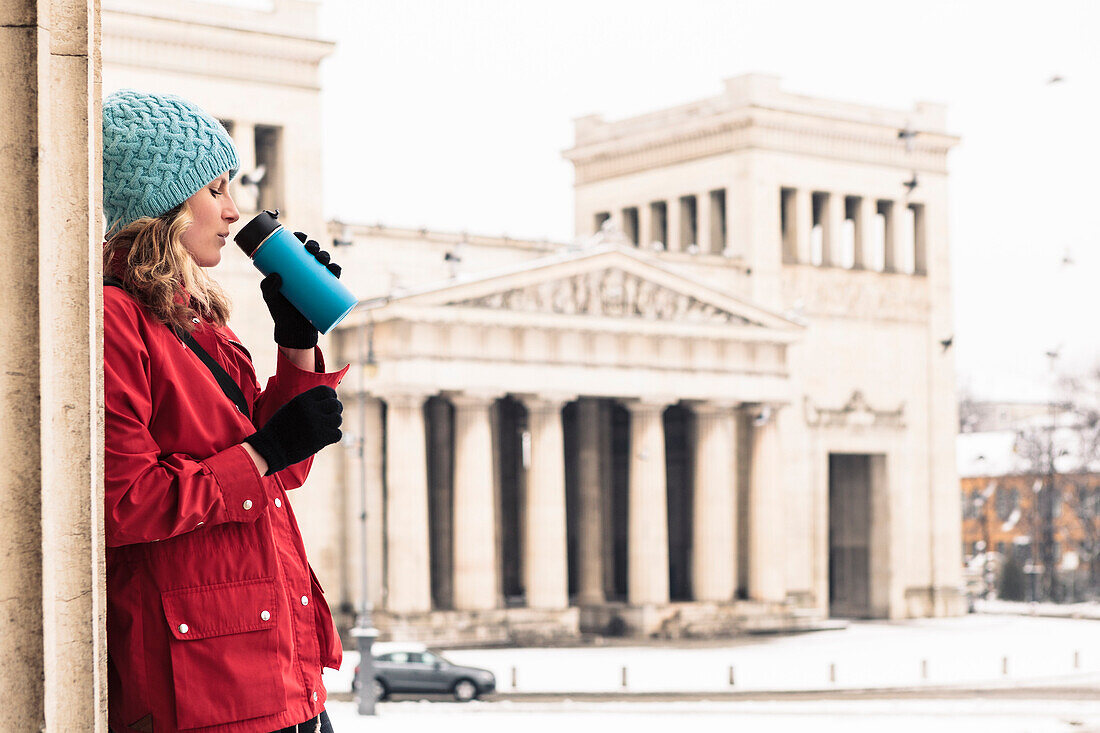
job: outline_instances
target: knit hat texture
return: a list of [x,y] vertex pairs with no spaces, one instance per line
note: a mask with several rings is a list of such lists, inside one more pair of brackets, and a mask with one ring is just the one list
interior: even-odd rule
[[140,218],[159,216],[176,207],[216,178],[228,171],[232,180],[239,170],[238,155],[231,138],[221,123],[192,103],[176,96],[150,94],[132,90],[121,90],[107,97],[103,104],[103,201],[108,231],[116,230]]

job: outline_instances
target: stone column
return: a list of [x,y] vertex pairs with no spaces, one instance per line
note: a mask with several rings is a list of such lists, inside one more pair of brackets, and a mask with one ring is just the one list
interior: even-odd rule
[[653,222],[652,211],[648,202],[644,202],[637,205],[638,217],[638,248],[644,251],[652,251],[651,245],[653,240]]
[[844,220],[844,196],[834,192],[829,194],[824,209],[823,232],[823,265],[831,267],[842,267],[842,228]]
[[426,394],[391,394],[386,396],[386,476],[387,594],[386,609],[395,613],[425,612],[431,610],[430,576],[429,525],[425,427],[423,410]]
[[581,398],[577,406],[578,484],[579,505],[577,537],[578,605],[598,605],[605,602],[603,583],[603,527],[599,402],[592,398]]
[[900,241],[899,212],[897,203],[893,201],[884,201],[884,216],[885,221],[884,254],[884,272],[898,272],[901,262]]
[[712,254],[711,201],[710,194],[706,189],[696,194],[696,243],[701,254]]
[[665,243],[667,251],[681,251],[686,247],[681,234],[682,220],[681,202],[679,196],[674,196],[669,198],[666,204],[666,237],[667,241]]
[[740,222],[744,214],[737,209],[738,191],[735,183],[725,187],[725,211],[726,239],[723,254],[729,257],[745,256],[746,250],[745,243],[740,239],[739,234],[743,228]]
[[[384,512],[383,495],[384,473],[382,403],[378,398],[360,393],[354,397],[344,397],[344,435],[353,434],[357,439],[346,451],[342,516],[344,541],[340,544],[337,563],[342,569],[340,598],[358,609],[363,602],[363,561],[367,563],[367,598],[373,608],[381,608],[384,588]],[[367,511],[366,552],[364,557],[362,510]]]
[[782,459],[776,422],[776,409],[766,405],[754,408],[751,421],[753,430],[750,474],[748,534],[749,544],[747,589],[750,600],[780,602],[786,597],[785,578],[785,503],[783,499]]
[[527,492],[524,549],[524,579],[527,605],[532,608],[559,609],[568,607],[564,450],[561,411],[566,399],[558,397],[531,397],[523,400],[528,412],[528,427],[531,437],[530,467],[527,473]]
[[454,408],[454,489],[453,516],[454,608],[466,610],[481,610],[495,608],[497,599],[496,523],[496,501],[493,478],[493,452],[490,413],[496,396],[464,394],[449,396]]
[[691,406],[696,418],[696,439],[694,449],[694,469],[692,583],[694,599],[701,601],[731,601],[736,587],[737,564],[736,517],[736,415],[732,406],[712,403],[699,403]]
[[630,413],[629,513],[628,522],[628,599],[631,605],[666,604],[669,599],[668,538],[665,448],[665,441],[662,417],[666,402],[624,402]]
[[798,263],[807,264],[811,263],[811,240],[813,224],[813,215],[812,194],[811,190],[797,189],[795,195],[795,205],[794,210],[797,251],[796,259]]
[[855,235],[854,269],[868,269],[872,263],[871,243],[874,226],[874,213],[873,200],[868,197],[864,196],[859,198],[854,223]]
[[0,135],[5,143],[0,148],[0,220],[4,233],[5,266],[0,274],[0,331],[4,346],[0,361],[0,459],[4,468],[0,483],[0,656],[0,688],[5,692],[0,724],[2,730],[105,731],[107,691],[104,588],[101,249],[103,226],[101,211],[100,67],[98,3],[77,0],[0,2]]

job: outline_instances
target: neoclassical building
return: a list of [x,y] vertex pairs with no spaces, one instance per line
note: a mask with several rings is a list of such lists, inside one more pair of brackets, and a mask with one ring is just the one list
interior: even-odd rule
[[[363,303],[324,343],[331,365],[354,364],[340,391],[346,406],[345,442],[324,450],[294,504],[315,568],[345,629],[367,593],[383,636],[447,642],[516,641],[575,637],[578,633],[706,635],[812,626],[834,617],[898,618],[961,613],[960,513],[953,443],[956,421],[952,364],[946,156],[958,139],[946,133],[943,107],[920,102],[908,110],[883,109],[787,94],[774,76],[750,75],[729,79],[715,97],[629,119],[580,118],[567,157],[575,167],[575,240],[561,243],[328,222],[321,220],[319,63],[334,47],[317,34],[317,4],[308,0],[272,0],[265,4],[103,0],[103,90],[131,86],[188,95],[226,121],[255,184],[234,183],[244,219],[260,208],[279,207],[292,226],[325,236]],[[271,371],[270,322],[256,291],[259,278],[243,255],[228,247],[218,275],[235,299],[233,326],[252,350],[261,379]]]
[[946,155],[958,139],[946,133],[943,107],[924,103],[902,112],[786,94],[775,77],[751,75],[728,80],[719,96],[627,120],[579,119],[568,158],[576,168],[576,241],[558,244],[333,223],[330,232],[366,300],[338,330],[335,346],[341,360],[358,366],[343,387],[350,435],[335,476],[345,503],[332,516],[341,596],[356,603],[362,558],[358,507],[367,508],[367,581],[379,626],[395,636],[447,641],[568,637],[583,631],[676,636],[804,627],[832,617],[897,618],[960,613],[960,518],[953,445],[955,427],[946,205]]

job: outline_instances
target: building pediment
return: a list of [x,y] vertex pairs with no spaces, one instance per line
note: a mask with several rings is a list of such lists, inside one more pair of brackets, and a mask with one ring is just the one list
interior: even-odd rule
[[609,267],[541,283],[452,302],[447,305],[480,308],[503,309],[519,312],[579,315],[700,323],[751,325],[751,321],[744,316],[699,299],[693,295],[664,286],[618,267]]
[[411,310],[425,311],[443,309],[462,311],[479,320],[491,313],[507,319],[519,315],[566,318],[562,325],[579,320],[620,321],[686,326],[718,326],[798,332],[802,327],[777,314],[721,292],[704,283],[668,269],[655,258],[620,245],[608,245],[583,251],[558,254],[538,259],[502,271],[462,278],[382,300],[374,317],[409,316]]

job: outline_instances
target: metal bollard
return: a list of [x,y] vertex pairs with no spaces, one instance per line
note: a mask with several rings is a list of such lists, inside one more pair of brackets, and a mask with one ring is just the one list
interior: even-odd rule
[[1080,654],[1079,650],[1074,650],[1074,669],[1080,669]]
[[627,667],[624,665],[621,670],[621,685],[624,689],[628,687]]
[[830,683],[836,683],[836,667],[835,663],[831,663],[829,669],[829,673]]
[[734,687],[735,683],[735,673],[734,666],[730,665],[729,668],[729,685]]
[[517,687],[517,670],[515,666],[512,666],[511,671],[511,686],[514,691]]
[[1009,673],[1009,660],[1006,655],[1002,660],[1002,674],[1007,676]]
[[928,679],[928,660],[921,660],[921,676],[924,681]]

